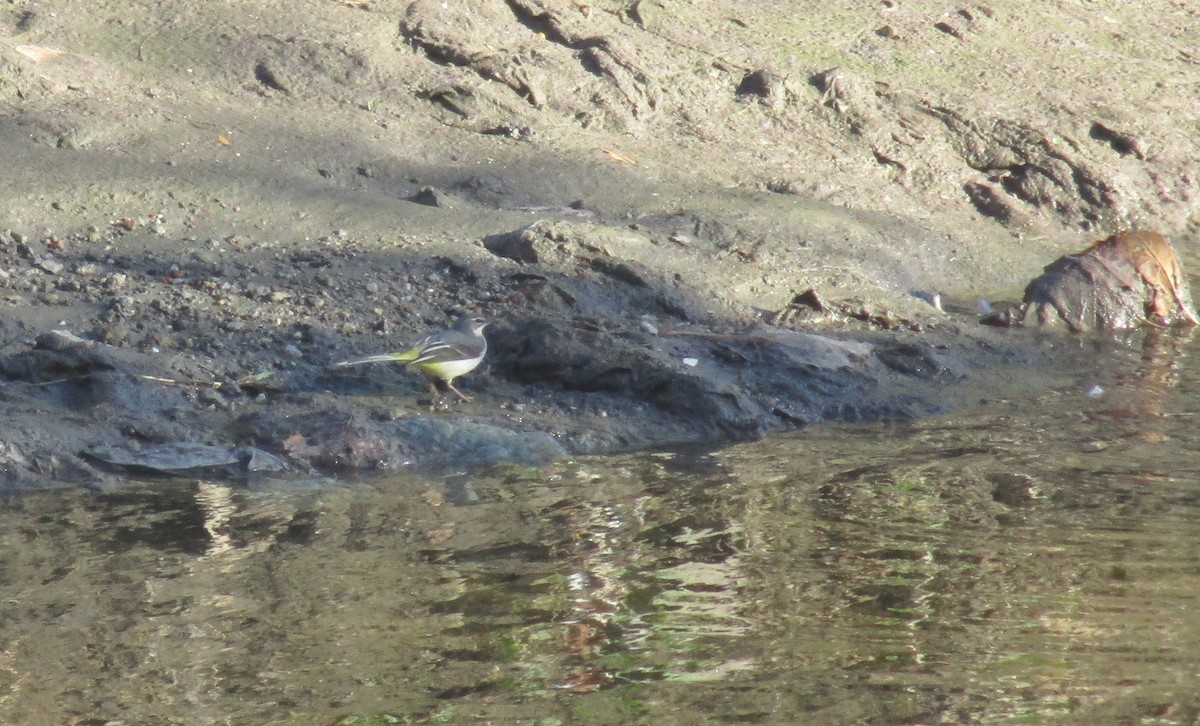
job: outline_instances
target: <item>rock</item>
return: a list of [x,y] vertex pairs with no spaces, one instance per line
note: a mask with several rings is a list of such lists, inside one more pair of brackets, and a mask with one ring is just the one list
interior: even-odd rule
[[238,463],[238,454],[225,446],[216,446],[208,444],[175,443],[146,446],[141,449],[132,449],[125,446],[93,446],[83,451],[86,455],[113,466],[147,469],[162,473],[179,473],[214,467],[225,467]]
[[634,259],[618,259],[619,251],[628,244],[613,238],[592,225],[539,220],[512,232],[488,236],[484,240],[484,247],[494,254],[523,263],[561,263],[596,272],[616,281],[638,288],[648,288],[651,273],[642,262]]
[[512,232],[489,236],[484,239],[484,246],[492,253],[518,262],[535,264],[555,255],[556,249],[568,239],[567,233],[550,222],[538,221]]
[[1022,306],[1009,311],[1005,320],[984,319],[992,323],[1022,323],[1033,314],[1032,323],[1041,327],[1065,326],[1071,331],[1131,329],[1147,323],[1154,325],[1199,324],[1186,281],[1172,247],[1166,238],[1156,232],[1123,232],[1095,243],[1084,251],[1059,258],[1027,286]]
[[[923,408],[906,399],[871,392],[885,376],[900,374],[910,379],[951,380],[959,377],[952,364],[927,347],[897,348],[885,357],[877,355],[876,346],[838,341],[767,325],[734,335],[700,331],[654,336],[644,332],[625,331],[618,337],[588,326],[544,319],[526,320],[511,328],[500,326],[490,335],[492,369],[513,379],[559,390],[559,400],[570,401],[607,396],[616,401],[639,401],[654,412],[655,430],[639,432],[659,443],[671,440],[755,439],[783,421],[794,426],[834,419],[862,420],[910,418]],[[679,362],[684,357],[696,361],[695,366]]]
[[244,414],[232,424],[231,432],[240,438],[248,438],[260,446],[282,452],[326,472],[416,469],[427,470],[510,462],[525,465],[545,464],[565,456],[567,452],[549,434],[533,431],[518,431],[491,424],[410,415],[391,422],[370,419],[360,410],[334,410],[315,412],[305,407],[302,420],[291,407],[277,406],[267,410]]
[[181,476],[242,476],[254,472],[281,472],[289,468],[285,461],[253,447],[228,447],[186,442],[172,442],[145,446],[138,448],[104,445],[93,446],[82,452],[87,456],[106,465],[132,471]]
[[994,501],[1013,507],[1025,507],[1031,505],[1038,495],[1038,486],[1036,480],[1026,474],[1010,473],[996,473],[988,476],[993,486],[993,497]]
[[504,463],[534,466],[546,464],[565,457],[567,453],[560,444],[549,435],[541,432],[516,431],[489,424],[424,417],[410,417],[395,422],[386,428],[394,428],[412,449],[418,452],[422,468],[444,468],[456,466],[475,466]]
[[62,272],[64,264],[52,258],[44,258],[36,262],[35,266],[47,274],[56,275]]
[[440,190],[427,186],[408,199],[415,203],[429,206],[447,209],[453,209],[454,205],[450,196]]
[[736,90],[737,96],[756,96],[769,107],[777,109],[785,105],[787,98],[785,79],[775,72],[765,69],[759,69],[748,73],[743,77]]

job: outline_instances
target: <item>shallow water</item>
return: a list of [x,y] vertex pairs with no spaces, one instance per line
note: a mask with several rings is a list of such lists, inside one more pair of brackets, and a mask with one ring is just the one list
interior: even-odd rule
[[1156,338],[1069,346],[1055,375],[999,371],[987,391],[1008,390],[957,415],[901,425],[820,428],[716,451],[693,450],[578,460],[539,470],[514,469],[436,478],[405,477],[326,488],[255,490],[194,481],[139,483],[103,495],[53,491],[13,499],[1,509],[0,723],[360,724],[409,723],[581,724],[1024,723],[1194,723],[1200,716],[1200,469],[1195,421],[1200,385],[1191,341]]

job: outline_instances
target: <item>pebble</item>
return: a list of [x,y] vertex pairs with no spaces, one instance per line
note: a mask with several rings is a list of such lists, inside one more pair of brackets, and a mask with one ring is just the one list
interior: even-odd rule
[[34,266],[49,274],[57,275],[63,270],[64,266],[62,262],[50,258],[46,258],[36,262]]
[[920,290],[914,290],[911,294],[915,297],[927,303],[939,311],[943,311],[941,297],[939,293],[935,292]]
[[217,391],[209,388],[203,388],[197,394],[197,400],[203,405],[211,406],[216,409],[223,410],[229,408],[229,401]]
[[100,341],[109,344],[118,344],[128,340],[132,330],[126,325],[119,323],[114,323],[100,327],[97,331],[97,335]]

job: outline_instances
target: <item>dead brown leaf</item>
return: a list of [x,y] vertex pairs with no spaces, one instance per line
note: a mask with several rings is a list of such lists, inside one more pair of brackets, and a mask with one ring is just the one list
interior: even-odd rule
[[[1153,290],[1153,297],[1147,308],[1148,318],[1170,319],[1175,312],[1194,325],[1200,324],[1187,303],[1182,271],[1173,249],[1168,240],[1162,234],[1141,231],[1120,233],[1095,243],[1076,257],[1090,257],[1120,279],[1113,263],[1123,259],[1130,261],[1140,277]],[[1133,281],[1122,279],[1122,284],[1132,288]]]

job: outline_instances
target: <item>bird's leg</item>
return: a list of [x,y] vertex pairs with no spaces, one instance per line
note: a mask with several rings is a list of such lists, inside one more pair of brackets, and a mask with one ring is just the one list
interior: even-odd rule
[[435,403],[441,398],[441,393],[437,386],[435,381],[431,379],[429,382],[429,386],[431,393],[431,402]]
[[451,382],[447,381],[446,384],[449,389],[459,397],[459,399],[465,402],[471,402],[472,398],[464,394],[457,389]]

